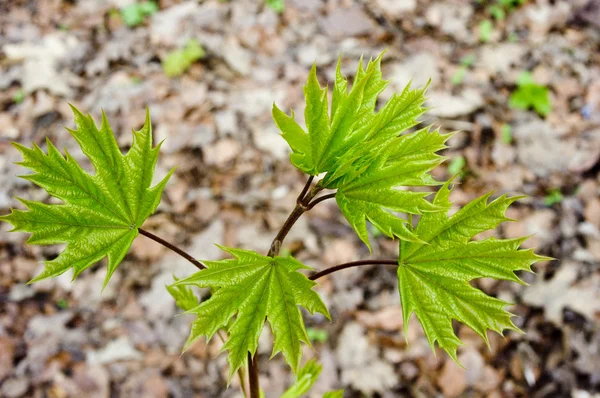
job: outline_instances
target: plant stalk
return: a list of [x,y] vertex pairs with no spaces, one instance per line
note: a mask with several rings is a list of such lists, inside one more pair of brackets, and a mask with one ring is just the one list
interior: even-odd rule
[[[297,199],[297,204],[284,223],[274,239],[268,252],[267,256],[274,257],[278,255],[281,249],[282,244],[285,238],[299,218],[307,211],[311,209],[317,204],[324,200],[334,197],[336,194],[331,194],[325,195],[311,202],[319,192],[325,188],[318,184],[310,189],[315,176],[310,176]],[[250,398],[259,398],[260,394],[259,379],[259,373],[258,356],[256,353],[254,357],[248,352],[248,361],[250,392]]]
[[310,280],[315,280],[320,278],[326,275],[348,268],[366,265],[384,264],[391,265],[398,265],[398,260],[358,260],[360,261],[355,261],[341,264],[331,267],[316,273],[309,277]]
[[258,356],[256,352],[254,358],[252,356],[249,351],[248,356],[248,373],[250,388],[250,398],[260,398],[259,375]]
[[181,256],[187,260],[195,266],[200,270],[206,269],[206,266],[200,262],[180,248],[151,233],[145,230],[138,228],[139,233],[147,237],[168,248]]
[[324,188],[318,184],[311,190],[309,191],[311,185],[314,178],[314,176],[310,176],[308,180],[297,199],[297,203],[294,209],[290,214],[277,234],[272,243],[267,256],[272,257],[276,256],[280,253],[281,246],[285,238],[293,226],[304,212],[309,210],[320,201],[325,199],[320,198],[314,201],[317,203],[311,204],[310,201]]
[[303,207],[299,203],[290,214],[274,239],[272,243],[269,251],[267,256],[272,257],[276,256],[279,254],[283,241],[293,226],[305,211]]
[[[274,239],[267,255],[271,257],[277,256],[280,252],[281,246],[285,238],[302,214],[311,209],[317,204],[325,200],[335,197],[334,193],[325,195],[312,201],[319,192],[325,188],[317,184],[312,190],[310,188],[315,176],[310,176],[297,199],[297,204],[284,223]],[[174,245],[148,231],[138,228],[139,233],[164,246],[186,259],[200,270],[206,269],[206,266],[197,260],[180,248]],[[248,352],[248,378],[249,382],[250,398],[260,398],[259,376],[258,355],[255,354],[254,359]],[[349,263],[330,268],[313,275],[310,279],[314,280],[320,277],[344,268],[348,268],[353,266],[369,264],[374,262],[359,262]],[[240,372],[241,386],[245,394],[245,385],[242,374]]]
[[[279,254],[283,241],[293,226],[303,213],[311,209],[320,202],[335,196],[335,194],[331,194],[325,195],[315,200],[311,204],[311,200],[324,188],[318,184],[311,190],[310,188],[315,176],[310,176],[297,199],[297,204],[286,220],[274,239],[267,256],[273,257]],[[186,259],[200,270],[207,269],[205,265],[177,246],[141,228],[138,228],[139,233],[156,242],[166,247]],[[253,356],[248,352],[248,375],[250,391],[250,398],[260,398],[258,355]],[[241,380],[242,389],[245,395],[245,386],[244,380]],[[240,378],[243,379],[243,375],[239,373]]]

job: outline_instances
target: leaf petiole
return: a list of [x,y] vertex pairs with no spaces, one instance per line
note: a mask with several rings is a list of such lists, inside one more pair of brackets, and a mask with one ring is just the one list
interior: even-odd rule
[[362,260],[344,263],[323,270],[316,273],[308,278],[313,281],[322,277],[329,274],[348,268],[366,265],[384,264],[387,265],[398,265],[398,260],[389,259],[379,260]]
[[143,235],[168,248],[181,256],[187,260],[195,266],[200,270],[206,269],[207,268],[204,264],[197,260],[180,248],[151,233],[141,228],[138,228],[139,233]]

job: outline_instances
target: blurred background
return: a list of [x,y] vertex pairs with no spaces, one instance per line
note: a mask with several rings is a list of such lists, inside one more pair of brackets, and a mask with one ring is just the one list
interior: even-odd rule
[[[264,0],[199,1],[61,0],[1,0],[0,5],[0,214],[21,206],[12,196],[47,201],[46,192],[15,176],[25,171],[12,163],[20,157],[9,141],[43,144],[46,135],[85,164],[85,159],[63,127],[74,127],[67,101],[98,118],[104,108],[123,148],[131,143],[131,129],[142,126],[146,105],[151,110],[155,140],[166,139],[157,168],[158,178],[177,165],[157,213],[144,226],[201,259],[219,259],[222,255],[212,242],[266,252],[274,235],[290,211],[306,178],[288,163],[289,151],[269,115],[273,102],[303,118],[302,86],[312,63],[316,61],[322,84],[332,82],[338,54],[343,56],[343,71],[351,78],[361,54],[368,58],[387,48],[382,70],[390,83],[382,99],[403,88],[411,78],[415,87],[432,80],[427,104],[433,108],[422,121],[459,131],[445,153],[450,160],[435,171],[438,178],[461,174],[453,198],[458,206],[488,191],[528,194],[508,214],[521,221],[500,228],[501,237],[534,235],[525,245],[559,260],[536,265],[536,274],[523,275],[530,287],[482,279],[475,284],[487,292],[514,303],[515,322],[526,334],[491,335],[491,348],[464,326],[457,329],[466,345],[458,351],[465,371],[440,352],[434,357],[418,323],[413,319],[404,338],[395,270],[384,265],[349,269],[321,280],[319,291],[331,309],[333,323],[318,317],[305,317],[315,352],[307,348],[305,358],[318,356],[324,369],[313,396],[334,388],[346,388],[346,397],[600,397],[600,0],[444,0]],[[105,265],[99,264],[72,281],[69,274],[29,286],[24,283],[42,269],[41,260],[54,258],[61,247],[25,246],[26,234],[8,234],[9,225],[0,225],[0,397],[240,397],[238,381],[226,390],[227,365],[218,340],[197,343],[186,355],[179,355],[192,319],[180,315],[163,285],[196,271],[188,262],[141,236],[102,293]],[[370,256],[331,201],[322,203],[299,221],[286,242],[286,249],[316,269]],[[293,380],[280,356],[267,363],[272,337],[264,332],[259,350],[263,362],[261,383],[268,397],[277,397]],[[375,257],[392,258],[398,245],[373,229]]]

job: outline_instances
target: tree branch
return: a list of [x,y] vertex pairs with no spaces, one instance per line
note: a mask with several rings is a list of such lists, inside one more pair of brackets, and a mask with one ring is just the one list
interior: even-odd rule
[[206,266],[184,251],[180,248],[151,233],[145,230],[138,228],[139,233],[151,239],[168,248],[181,256],[187,260],[195,266],[200,270],[206,269]]
[[331,267],[316,273],[309,277],[310,280],[315,280],[332,273],[348,268],[366,265],[384,264],[389,265],[398,265],[398,260],[358,260],[360,261],[355,261],[341,264]]

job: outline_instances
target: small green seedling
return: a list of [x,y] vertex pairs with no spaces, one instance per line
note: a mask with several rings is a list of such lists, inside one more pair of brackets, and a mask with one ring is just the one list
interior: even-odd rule
[[498,4],[504,8],[507,12],[511,12],[513,11],[520,6],[524,5],[527,1],[528,0],[497,0]]
[[[502,21],[512,12],[518,7],[526,2],[526,0],[494,0],[490,1],[482,0],[478,0],[478,4],[487,4],[486,12],[490,17],[492,19],[487,19],[480,22],[479,29],[479,33],[480,41],[485,43],[489,41],[494,30],[494,22]],[[514,32],[509,35],[509,41],[514,40]]]
[[282,13],[285,9],[285,0],[265,0],[265,4],[270,8],[276,12],[278,13]]
[[506,17],[506,13],[503,7],[498,4],[493,4],[489,6],[487,10],[490,15],[496,20],[498,21],[502,20]]
[[[521,197],[502,195],[493,199],[490,191],[452,212],[452,181],[437,181],[430,172],[446,160],[439,152],[447,148],[446,141],[453,135],[428,127],[411,130],[426,111],[425,100],[426,87],[404,89],[376,109],[377,100],[388,84],[381,73],[382,54],[365,65],[360,61],[350,89],[339,60],[330,97],[319,81],[315,64],[304,87],[304,127],[295,120],[293,112],[287,114],[274,104],[271,115],[291,149],[290,163],[309,178],[297,198],[296,205],[275,236],[267,253],[221,246],[226,259],[202,261],[142,227],[155,212],[173,170],[157,181],[153,177],[161,146],[154,144],[149,111],[142,129],[133,132],[131,148],[124,154],[104,114],[100,126],[74,107],[75,129],[68,129],[95,171],[86,170],[67,152],[61,152],[48,138],[43,149],[34,143],[31,147],[14,143],[24,160],[18,163],[32,172],[21,177],[41,187],[60,203],[19,199],[25,209],[14,209],[0,220],[13,224],[13,230],[30,233],[28,244],[61,245],[59,256],[45,261],[45,267],[30,283],[72,272],[73,279],[106,257],[105,287],[140,234],[162,245],[188,260],[197,270],[167,287],[179,308],[195,316],[185,348],[199,340],[210,341],[215,335],[224,341],[220,352],[227,353],[231,376],[238,374],[242,387],[247,373],[250,398],[260,398],[258,339],[268,323],[273,336],[272,356],[280,353],[298,380],[283,396],[289,398],[304,396],[320,372],[320,366],[311,360],[302,367],[303,345],[311,342],[303,317],[316,314],[332,319],[327,306],[318,291],[320,278],[347,268],[380,264],[395,268],[405,330],[413,315],[421,324],[432,351],[439,347],[458,363],[457,349],[462,343],[453,323],[463,323],[488,344],[488,332],[519,331],[506,307],[511,303],[488,295],[470,282],[478,278],[490,278],[523,283],[517,273],[530,271],[535,262],[550,259],[520,247],[526,238],[472,240],[477,234],[494,229],[507,220],[506,210]],[[384,235],[397,241],[399,255],[386,259],[376,258],[349,262],[316,271],[293,256],[281,256],[284,240],[299,218],[321,202],[334,198],[339,210],[359,239],[371,250],[368,222],[376,226]],[[211,296],[199,303],[192,287],[211,290]],[[450,163],[453,175],[461,171],[466,163],[461,156]],[[193,43],[187,49],[195,55],[187,58],[197,59],[203,52]],[[343,391],[326,393],[326,398],[341,398]],[[313,330],[312,338],[325,339],[327,335]],[[415,226],[412,215],[420,216]]]
[[452,77],[452,84],[457,85],[461,83],[464,79],[468,70],[473,64],[475,60],[475,54],[470,54],[465,56],[461,59],[459,68]]
[[507,15],[526,2],[526,0],[497,0],[488,6],[487,11],[495,20],[499,21],[504,20]]
[[549,89],[546,87],[535,83],[532,74],[528,72],[522,72],[517,81],[517,89],[510,95],[509,105],[511,108],[525,110],[532,108],[541,116],[546,116],[552,111],[552,106],[549,94]]
[[466,165],[466,161],[464,157],[462,156],[457,156],[451,161],[448,167],[448,171],[451,176],[457,175],[461,175],[464,173],[464,169]]
[[15,104],[19,104],[23,102],[25,98],[25,93],[23,89],[21,88],[14,94],[12,99]]
[[329,336],[327,331],[325,329],[311,328],[307,328],[307,333],[308,337],[311,342],[324,343],[327,341]]
[[121,10],[121,17],[126,26],[131,27],[135,27],[142,24],[145,20],[146,17],[152,15],[158,11],[158,7],[156,3],[152,1],[144,1],[146,2],[137,3],[137,2],[124,7]]
[[56,303],[57,307],[64,309],[68,308],[69,305],[67,300],[63,299],[59,299]]
[[481,42],[485,43],[489,41],[490,40],[494,30],[494,26],[491,20],[488,19],[482,20],[479,25],[479,38]]
[[501,138],[503,143],[509,146],[512,142],[512,129],[510,125],[508,124],[503,124],[501,127]]
[[168,54],[163,62],[163,68],[166,75],[170,77],[174,77],[182,75],[193,63],[205,57],[205,51],[198,41],[194,39],[190,39],[183,48],[172,51]]
[[563,201],[564,197],[561,191],[557,188],[553,189],[545,196],[544,200],[544,204],[548,207],[550,207]]

